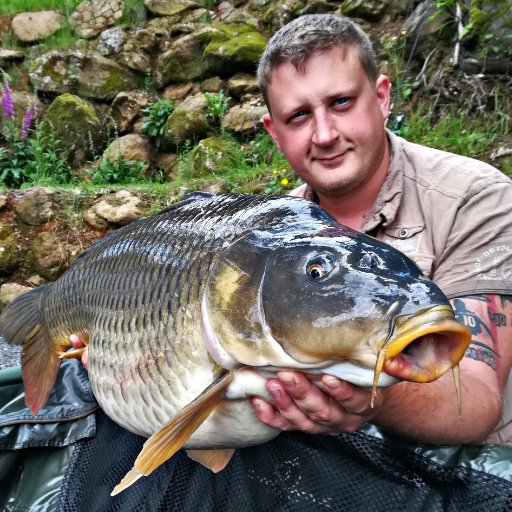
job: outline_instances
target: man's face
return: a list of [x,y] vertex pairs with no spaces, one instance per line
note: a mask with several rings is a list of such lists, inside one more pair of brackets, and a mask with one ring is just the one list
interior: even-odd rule
[[330,196],[343,195],[362,187],[380,170],[386,172],[388,167],[384,121],[388,116],[390,93],[389,79],[381,74],[374,85],[370,83],[358,56],[356,48],[336,48],[312,55],[298,70],[288,60],[281,63],[271,74],[268,89],[268,99],[272,114],[264,118],[265,127],[296,173],[318,193]]

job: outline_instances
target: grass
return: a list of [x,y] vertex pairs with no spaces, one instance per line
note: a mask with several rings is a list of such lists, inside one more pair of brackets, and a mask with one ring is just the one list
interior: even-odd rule
[[512,176],[512,159],[508,157],[491,161],[491,155],[492,147],[499,145],[509,146],[512,139],[512,119],[506,113],[512,111],[508,98],[502,104],[496,97],[494,107],[488,110],[482,115],[470,115],[465,111],[450,107],[440,114],[434,114],[430,106],[421,101],[405,115],[401,126],[394,131],[409,141],[485,161],[498,168],[508,175]]
[[59,11],[63,14],[70,14],[82,0],[3,0],[0,4],[0,15],[13,15],[19,13],[32,11],[53,10]]

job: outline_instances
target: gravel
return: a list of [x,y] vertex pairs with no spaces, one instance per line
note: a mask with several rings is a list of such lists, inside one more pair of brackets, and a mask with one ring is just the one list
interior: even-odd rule
[[0,369],[16,366],[20,365],[20,355],[21,347],[19,346],[8,345],[1,337],[0,340]]

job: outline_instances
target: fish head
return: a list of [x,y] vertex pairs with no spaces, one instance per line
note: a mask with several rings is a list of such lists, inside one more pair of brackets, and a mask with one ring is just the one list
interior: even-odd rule
[[[346,362],[390,376],[389,383],[401,380],[424,382],[435,380],[460,361],[469,343],[470,335],[468,329],[456,321],[448,299],[434,283],[427,279],[410,259],[395,248],[335,223],[314,233],[289,232],[282,233],[254,232],[236,241],[225,250],[210,276],[203,301],[203,316],[207,318],[207,330],[230,358],[244,365],[320,371],[335,374],[337,363]],[[361,384],[371,385],[375,374],[369,372],[368,381]]]

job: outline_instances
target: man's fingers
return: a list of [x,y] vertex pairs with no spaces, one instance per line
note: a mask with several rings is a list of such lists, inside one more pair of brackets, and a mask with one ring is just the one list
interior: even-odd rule
[[377,390],[376,394],[373,401],[373,407],[371,406],[372,402],[372,394],[373,392],[371,388],[361,388],[344,381],[342,381],[335,377],[325,374],[322,378],[322,382],[325,388],[326,392],[342,405],[347,412],[358,415],[373,415],[375,410],[381,405],[383,394],[382,390]]
[[286,427],[278,426],[285,430],[299,430],[310,433],[333,433],[336,427],[343,422],[345,412],[341,406],[312,383],[302,373],[288,372],[278,372],[278,379],[272,379],[268,381],[267,387],[274,400],[274,404],[283,418],[282,422]]

